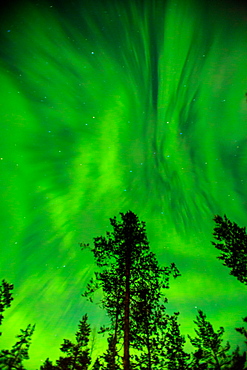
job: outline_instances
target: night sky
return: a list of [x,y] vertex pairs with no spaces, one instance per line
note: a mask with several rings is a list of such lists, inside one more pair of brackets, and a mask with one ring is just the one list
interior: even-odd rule
[[[167,306],[168,313],[179,311],[182,334],[192,334],[198,309],[202,309],[217,330],[220,325],[226,329],[225,338],[235,345],[243,343],[242,336],[233,329],[242,325],[242,317],[246,316],[247,290],[217,259],[218,251],[211,245],[215,214],[226,215],[241,226],[247,225],[247,104],[245,94],[247,90],[247,11],[239,4],[230,2],[178,0],[72,1],[38,1],[13,3],[1,13],[0,31],[1,53],[0,63],[1,85],[0,114],[1,118],[0,151],[1,240],[0,278],[14,284],[14,302],[6,312],[0,340],[0,348],[9,348],[15,341],[15,336],[29,324],[37,324],[30,350],[31,360],[25,365],[31,369],[38,368],[47,357],[55,360],[60,354],[59,347],[64,338],[72,339],[83,314],[88,313],[93,328],[106,321],[105,313],[95,305],[87,302],[81,295],[95,268],[92,254],[80,250],[79,243],[92,243],[92,239],[110,230],[109,218],[132,209],[146,225],[151,250],[155,252],[161,264],[167,265],[174,261],[183,276],[171,281],[167,295],[169,302]],[[100,348],[105,339],[98,339],[95,348]]]

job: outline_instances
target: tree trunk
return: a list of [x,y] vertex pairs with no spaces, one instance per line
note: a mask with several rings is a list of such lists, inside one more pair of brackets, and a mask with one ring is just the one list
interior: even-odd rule
[[[117,341],[118,327],[119,311],[120,311],[118,306],[116,312],[115,329],[113,339],[113,359],[114,363],[113,366],[114,370],[116,369],[116,363],[117,347]],[[118,305],[119,299],[119,298],[118,298],[117,303]]]
[[128,245],[126,248],[126,256],[125,261],[126,259],[125,270],[125,295],[124,316],[124,348],[123,365],[123,369],[126,370],[130,370],[129,349],[129,330],[130,330],[129,326],[130,304],[130,268],[131,260],[130,255],[131,251],[131,247]]

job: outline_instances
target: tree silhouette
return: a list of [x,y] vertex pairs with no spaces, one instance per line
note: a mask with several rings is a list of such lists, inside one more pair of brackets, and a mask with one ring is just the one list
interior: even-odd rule
[[247,236],[245,227],[239,227],[236,223],[232,222],[224,215],[224,218],[218,215],[213,218],[216,224],[213,234],[215,239],[221,243],[211,242],[215,247],[221,251],[221,255],[217,258],[223,261],[223,265],[229,267],[231,270],[230,274],[236,277],[241,283],[247,284]]
[[178,369],[180,370],[184,370],[188,369],[188,362],[190,355],[184,351],[185,340],[184,336],[181,335],[178,322],[178,317],[179,313],[175,313],[171,317],[169,321],[168,330],[166,336],[165,346],[166,350],[166,354],[165,363],[168,370]]
[[53,362],[48,359],[50,358],[47,358],[44,362],[42,366],[41,364],[40,370],[54,370],[58,368],[51,363]]
[[[236,332],[237,330],[240,334],[244,335],[244,336],[247,340],[247,330],[243,327],[239,327],[241,328],[236,328]],[[242,319],[244,320],[242,321],[247,322],[247,317],[246,317]],[[247,344],[247,341],[245,341],[245,344]]]
[[[216,224],[213,234],[216,240],[220,241],[221,243],[212,242],[213,245],[222,252],[218,258],[224,261],[223,265],[227,266],[231,269],[230,274],[234,276],[241,282],[247,286],[247,236],[245,227],[239,227],[236,223],[232,222],[224,215],[224,218],[218,215],[213,218]],[[247,331],[244,327],[234,329],[247,338]],[[238,360],[241,362],[246,354],[245,352],[243,355],[239,355]],[[247,323],[247,316],[242,320]],[[245,343],[247,344],[247,340]]]
[[[223,326],[217,332],[200,309],[195,321],[196,327],[196,338],[188,336],[192,345],[197,349],[194,353],[189,354],[184,351],[185,339],[180,332],[178,321],[179,313],[175,313],[171,316],[166,313],[166,299],[164,293],[169,286],[170,275],[176,277],[180,275],[174,263],[167,267],[161,267],[150,249],[146,234],[145,223],[140,221],[134,212],[120,213],[122,221],[117,221],[116,217],[109,219],[114,231],[106,233],[106,237],[100,237],[94,238],[94,247],[90,248],[95,258],[98,269],[88,284],[86,290],[82,295],[92,301],[93,294],[97,289],[101,289],[102,296],[101,305],[106,311],[109,318],[109,324],[101,327],[99,333],[108,333],[108,346],[104,354],[99,356],[92,365],[91,360],[95,339],[93,335],[92,346],[89,347],[90,328],[87,315],[83,316],[75,336],[75,343],[65,338],[60,348],[64,355],[57,360],[55,365],[47,358],[39,370],[175,370],[245,370],[246,352],[241,354],[238,346],[230,355],[230,343],[223,344]],[[224,217],[216,216],[214,220],[217,224],[214,230],[215,239],[221,243],[213,243],[222,253],[219,259],[223,260],[225,265],[231,268],[231,274],[237,277],[239,281],[247,285],[247,255],[247,236],[244,228],[239,227]],[[23,361],[29,358],[28,352],[35,326],[28,325],[27,330],[22,330],[11,350],[0,350],[0,370],[24,370]],[[0,286],[0,324],[2,323],[4,310],[11,305],[13,285],[8,284],[4,279]],[[244,327],[235,329],[247,338],[247,331]],[[82,249],[90,246],[81,244]]]
[[213,328],[210,322],[206,320],[206,315],[200,310],[198,310],[198,314],[194,322],[197,326],[197,329],[195,329],[197,336],[194,338],[192,338],[188,335],[192,345],[198,349],[194,354],[194,360],[191,364],[192,369],[207,369],[208,367],[217,370],[224,369],[226,365],[230,364],[231,360],[231,357],[228,352],[230,348],[230,344],[228,342],[223,347],[222,343],[223,341],[222,337],[224,332],[224,330],[222,326],[216,333]]
[[[2,280],[2,282],[0,286],[0,325],[2,324],[3,316],[3,314],[2,314],[5,310],[6,308],[10,307],[11,303],[11,302],[13,299],[11,289],[12,291],[14,287],[13,285],[8,283],[4,280]],[[0,335],[2,334],[0,331]]]
[[105,353],[101,357],[104,361],[104,363],[101,368],[103,370],[120,370],[121,368],[119,364],[119,357],[116,351],[116,344],[114,336],[111,333],[107,340],[108,344],[108,347]]
[[[172,273],[175,278],[180,275],[174,263],[169,267],[160,267],[154,254],[150,250],[146,234],[145,223],[139,221],[138,217],[129,210],[126,214],[120,213],[121,217],[121,221],[117,221],[115,216],[110,222],[113,228],[113,232],[107,232],[105,237],[100,237],[94,238],[94,248],[90,248],[95,257],[96,263],[100,270],[95,273],[95,278],[90,281],[83,295],[91,299],[91,295],[96,289],[101,288],[103,293],[102,306],[105,308],[110,319],[110,326],[104,330],[111,330],[112,335],[111,340],[111,352],[113,359],[112,369],[116,369],[117,348],[118,344],[123,345],[123,370],[130,370],[130,346],[138,352],[141,338],[142,345],[141,352],[145,350],[149,359],[149,363],[146,368],[150,370],[152,366],[150,340],[157,330],[157,319],[155,325],[155,316],[158,317],[154,310],[159,311],[159,307],[160,301],[163,296],[162,289],[168,288],[169,282],[169,278]],[[84,248],[89,246],[80,244]]]
[[134,313],[133,317],[132,328],[131,345],[133,349],[139,351],[132,356],[133,360],[132,363],[133,367],[143,369],[163,369],[164,359],[166,355],[165,351],[166,333],[168,326],[169,317],[165,312],[165,308],[164,304],[160,304],[155,300],[152,302],[148,302],[148,291],[146,291],[144,296],[142,291],[141,296],[144,301],[140,300],[133,309]]
[[79,324],[79,329],[76,333],[76,343],[72,343],[69,339],[64,339],[64,341],[60,348],[62,352],[66,353],[66,356],[61,357],[56,361],[58,369],[65,370],[87,370],[91,362],[88,345],[90,332],[90,326],[87,322],[88,318],[85,314]]
[[13,346],[11,350],[2,350],[0,353],[0,369],[3,370],[10,370],[14,369],[23,370],[24,368],[22,363],[24,359],[25,360],[29,359],[28,351],[31,343],[31,338],[35,328],[35,325],[31,326],[30,323],[25,330],[20,329],[21,333],[17,336],[18,340]]
[[[59,349],[67,355],[62,356],[57,360],[55,365],[47,358],[43,364],[40,368],[40,370],[87,370],[91,362],[90,349],[88,345],[89,341],[90,331],[91,333],[90,326],[88,323],[88,316],[85,314],[80,322],[78,326],[79,330],[75,334],[76,339],[76,343],[74,343],[68,339],[64,339],[63,343]],[[98,359],[96,360],[91,368],[93,370],[97,370],[101,369],[101,365]]]
[[246,352],[245,352],[242,354],[239,353],[239,348],[238,346],[234,352],[233,351],[231,362],[229,368],[231,370],[246,370],[247,368],[245,367],[246,357]]

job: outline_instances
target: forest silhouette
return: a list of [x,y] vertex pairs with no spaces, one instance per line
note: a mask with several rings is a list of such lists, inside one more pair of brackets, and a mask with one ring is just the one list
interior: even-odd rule
[[[82,315],[74,341],[64,339],[60,348],[62,355],[53,363],[48,357],[41,366],[39,370],[162,370],[205,370],[209,369],[220,370],[246,370],[246,351],[241,352],[239,347],[232,349],[230,343],[223,340],[224,330],[223,326],[215,330],[203,311],[199,309],[195,321],[195,337],[187,336],[194,350],[190,354],[185,351],[186,336],[181,335],[180,328],[178,321],[179,313],[168,315],[165,307],[167,300],[165,293],[169,286],[170,279],[180,277],[180,273],[174,262],[169,266],[160,266],[155,254],[151,251],[147,237],[145,222],[140,221],[134,212],[120,213],[120,222],[116,217],[109,219],[113,230],[106,232],[106,236],[102,236],[94,238],[93,248],[88,244],[79,243],[82,250],[89,249],[95,258],[96,269],[82,296],[93,302],[94,292],[100,291],[101,295],[100,307],[105,311],[109,320],[109,324],[98,328],[98,336],[107,335],[106,349],[104,353],[92,357],[93,343],[90,336],[91,330],[87,314]],[[215,225],[213,233],[215,241],[211,244],[220,251],[219,260],[230,269],[230,274],[236,277],[242,284],[247,284],[247,240],[246,229],[229,220],[226,216],[222,217],[218,215],[214,217]],[[30,324],[17,335],[17,340],[11,349],[4,349],[0,351],[0,370],[25,370],[24,361],[29,359],[29,349],[35,326]],[[13,285],[3,280],[0,286],[0,325],[2,324],[4,311],[10,306],[13,299]],[[247,330],[243,327],[235,329],[247,340]],[[247,317],[242,320],[247,323]]]

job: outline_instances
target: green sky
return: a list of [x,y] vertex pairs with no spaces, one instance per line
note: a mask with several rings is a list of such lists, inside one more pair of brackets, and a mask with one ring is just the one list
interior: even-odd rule
[[247,88],[247,12],[230,2],[179,0],[123,1],[41,1],[22,2],[1,14],[0,105],[1,124],[0,147],[1,244],[0,277],[14,284],[14,302],[5,315],[0,347],[7,348],[13,344],[15,335],[29,323],[36,324],[30,355],[29,368],[38,367],[46,357],[57,359],[62,338],[72,338],[82,315],[88,312],[92,325],[102,324],[105,313],[87,302],[80,296],[95,268],[91,254],[81,252],[78,243],[90,243],[94,237],[104,234],[109,228],[109,218],[131,209],[146,223],[151,247],[163,265],[174,261],[183,276],[170,283],[168,312],[180,311],[181,330],[185,334],[193,332],[197,308],[202,309],[215,327],[225,326],[227,338],[235,345],[242,343],[242,338],[233,328],[242,325],[241,317],[246,316],[246,290],[216,258],[217,252],[211,245],[214,214],[225,214],[241,226],[247,225],[246,209],[247,205],[246,169],[247,163],[247,105],[245,95]]

